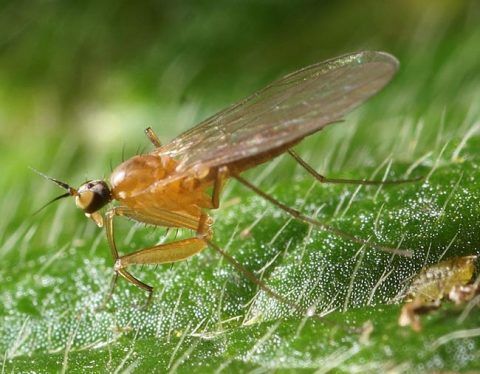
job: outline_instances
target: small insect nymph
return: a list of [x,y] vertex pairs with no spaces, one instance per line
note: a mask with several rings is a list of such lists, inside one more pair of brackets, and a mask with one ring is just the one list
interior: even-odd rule
[[[108,181],[94,180],[85,183],[76,190],[63,182],[47,177],[68,192],[54,200],[68,196],[75,197],[76,205],[99,226],[105,226],[107,238],[115,264],[112,291],[118,275],[152,295],[153,288],[133,276],[128,268],[133,264],[160,264],[181,261],[201,251],[208,246],[220,253],[236,268],[271,296],[298,309],[296,304],[275,293],[213,242],[213,222],[207,210],[219,208],[222,189],[228,178],[233,178],[294,218],[322,230],[326,230],[349,240],[400,255],[412,255],[409,251],[374,244],[318,221],[282,203],[241,177],[241,173],[285,153],[289,154],[304,169],[321,183],[352,183],[370,185],[403,183],[407,181],[385,181],[330,179],[319,174],[294,151],[293,147],[304,138],[342,119],[344,115],[381,90],[393,78],[399,62],[388,53],[367,51],[346,55],[301,69],[280,79],[238,103],[222,111],[163,146],[151,128],[145,132],[155,148],[150,153],[133,157],[119,165],[113,172]],[[194,237],[157,245],[124,255],[119,254],[114,237],[114,216],[122,216],[140,222],[156,226],[190,229],[197,233]],[[110,203],[111,207],[102,215],[101,209]]]
[[410,325],[414,331],[419,332],[421,328],[420,314],[425,314],[437,309],[441,306],[441,301],[446,298],[460,304],[473,298],[479,291],[478,279],[475,283],[471,283],[475,271],[476,255],[460,257],[454,257],[429,266],[422,269],[413,279],[406,293],[405,302],[398,321],[400,326],[406,326]]

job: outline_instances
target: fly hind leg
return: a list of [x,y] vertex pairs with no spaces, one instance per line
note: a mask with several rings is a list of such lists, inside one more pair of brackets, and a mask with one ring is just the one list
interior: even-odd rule
[[322,175],[317,172],[292,149],[289,149],[288,152],[306,171],[321,183],[342,184],[379,185],[390,185],[406,183],[418,181],[424,178],[422,177],[424,176],[416,178],[399,180],[364,180],[342,179],[328,178]]
[[237,174],[234,174],[233,177],[246,187],[250,189],[263,198],[284,211],[297,220],[318,228],[332,233],[338,236],[359,244],[365,245],[374,248],[387,252],[408,257],[412,257],[412,251],[401,249],[384,246],[371,243],[367,240],[362,239],[334,227],[328,224],[319,221],[303,214],[299,211],[277,200],[272,196],[264,192]]

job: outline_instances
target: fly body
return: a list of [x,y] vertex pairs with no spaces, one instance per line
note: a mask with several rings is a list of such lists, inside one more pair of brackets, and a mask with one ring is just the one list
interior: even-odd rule
[[[181,261],[199,252],[208,246],[224,256],[234,267],[271,296],[297,309],[297,305],[272,290],[213,242],[213,221],[207,211],[219,207],[222,189],[227,179],[234,179],[294,218],[321,230],[326,230],[348,240],[399,255],[410,256],[410,251],[372,243],[312,218],[277,200],[242,177],[241,173],[285,153],[291,156],[308,173],[321,183],[350,183],[371,185],[404,183],[412,180],[388,181],[332,179],[321,175],[292,149],[298,142],[328,125],[342,120],[343,116],[382,89],[393,78],[399,62],[388,53],[365,51],[339,57],[301,69],[280,79],[236,104],[211,117],[164,146],[150,127],[145,132],[155,149],[147,154],[135,156],[119,165],[110,176],[109,183],[99,180],[87,182],[76,190],[62,181],[44,176],[68,191],[56,199],[73,195],[78,207],[99,226],[105,226],[106,234],[114,262],[115,271],[110,294],[119,275],[147,292],[151,299],[153,288],[132,275],[129,268],[132,264],[160,264]],[[118,251],[114,236],[114,218],[118,216],[157,226],[189,229],[195,232],[193,237],[161,244],[122,255]],[[113,202],[103,215],[101,209]]]

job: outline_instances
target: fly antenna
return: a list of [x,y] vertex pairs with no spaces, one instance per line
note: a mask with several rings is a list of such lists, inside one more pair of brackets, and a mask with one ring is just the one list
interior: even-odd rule
[[50,177],[46,175],[32,167],[29,168],[36,173],[44,178],[53,182],[62,188],[66,190],[67,190],[69,195],[73,196],[77,195],[77,190],[70,186],[66,183]]
[[32,215],[36,215],[37,214],[49,205],[56,201],[66,197],[70,196],[70,194],[68,191],[67,193],[60,195],[48,202],[33,213]]

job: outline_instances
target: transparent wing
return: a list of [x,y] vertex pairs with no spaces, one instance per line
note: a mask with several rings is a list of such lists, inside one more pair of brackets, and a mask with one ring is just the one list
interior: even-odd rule
[[166,145],[157,149],[158,153],[170,155],[179,161],[177,171],[181,174],[190,170],[198,165],[213,167],[228,164],[234,161],[256,155],[300,139],[323,128],[328,124],[339,120],[347,113],[383,88],[391,79],[397,70],[398,62],[395,57],[383,52],[364,51],[343,56],[309,66],[285,76],[236,104],[205,120],[195,127],[185,132]]

